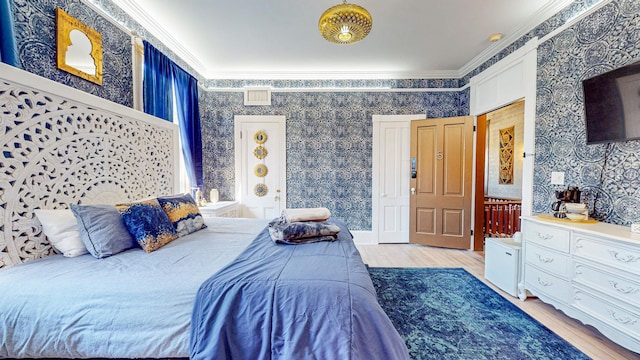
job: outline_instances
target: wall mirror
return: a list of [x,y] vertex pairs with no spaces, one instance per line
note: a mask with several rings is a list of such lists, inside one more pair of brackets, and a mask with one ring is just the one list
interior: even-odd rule
[[93,82],[102,86],[102,39],[101,34],[59,8],[56,8],[56,13],[57,35],[56,41],[57,45],[57,67],[72,74]]

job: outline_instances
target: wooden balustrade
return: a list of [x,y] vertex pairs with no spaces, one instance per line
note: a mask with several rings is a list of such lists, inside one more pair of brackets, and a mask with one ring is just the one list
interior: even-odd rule
[[486,196],[484,203],[484,237],[512,237],[514,233],[520,230],[521,199],[501,198]]

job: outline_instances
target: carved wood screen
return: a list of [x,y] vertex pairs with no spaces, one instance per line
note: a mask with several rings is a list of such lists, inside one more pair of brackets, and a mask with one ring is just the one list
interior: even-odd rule
[[0,268],[49,255],[55,252],[42,233],[40,224],[33,214],[33,209],[63,209],[74,203],[95,204],[113,204],[118,202],[175,193],[177,189],[177,141],[178,131],[175,125],[0,63],[0,215],[2,222],[0,229]]

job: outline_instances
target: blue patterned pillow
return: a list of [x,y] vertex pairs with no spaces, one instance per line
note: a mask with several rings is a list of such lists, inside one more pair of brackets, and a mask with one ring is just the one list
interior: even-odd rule
[[115,205],[120,213],[128,230],[141,247],[148,253],[156,250],[174,240],[178,237],[172,224],[167,215],[161,208],[157,199],[151,199],[137,202]]
[[172,223],[179,237],[180,235],[181,237],[207,227],[196,203],[190,194],[181,194],[183,195],[178,195],[163,197],[158,197],[158,202],[167,215],[169,219]]

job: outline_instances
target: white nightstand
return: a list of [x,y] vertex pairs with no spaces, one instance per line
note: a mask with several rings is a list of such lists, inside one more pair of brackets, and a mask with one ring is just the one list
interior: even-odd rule
[[209,203],[205,206],[199,207],[200,211],[204,217],[228,217],[237,218],[237,209],[238,201],[221,201],[216,203]]

